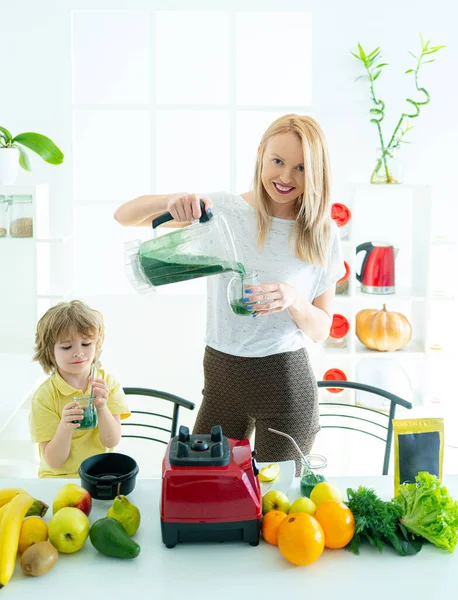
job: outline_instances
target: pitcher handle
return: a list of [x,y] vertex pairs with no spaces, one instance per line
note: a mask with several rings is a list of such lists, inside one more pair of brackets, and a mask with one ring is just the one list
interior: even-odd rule
[[374,248],[373,244],[371,242],[367,242],[361,244],[356,247],[356,256],[360,252],[364,251],[365,253],[361,266],[361,270],[359,274],[355,269],[355,274],[357,281],[362,282],[362,276],[364,272],[364,268],[368,258],[369,254]]
[[[174,219],[170,212],[165,212],[160,215],[152,220],[152,228],[154,229],[159,226]],[[200,204],[202,215],[199,220],[200,223],[208,222],[212,216],[211,210],[208,214],[206,211],[204,202],[200,199]]]

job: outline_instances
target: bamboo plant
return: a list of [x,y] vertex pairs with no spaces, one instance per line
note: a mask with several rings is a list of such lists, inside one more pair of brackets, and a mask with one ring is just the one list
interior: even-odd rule
[[58,165],[63,162],[64,156],[61,150],[47,137],[41,134],[30,132],[21,133],[13,137],[7,129],[0,127],[0,150],[3,148],[16,148],[19,152],[19,163],[22,168],[27,171],[31,171],[31,167],[29,158],[23,147],[24,146],[35,152],[45,161],[54,165]]
[[422,106],[430,103],[430,95],[426,89],[419,84],[419,72],[421,67],[436,60],[428,58],[446,46],[431,46],[429,41],[425,41],[420,33],[421,51],[418,57],[410,51],[409,53],[416,61],[414,68],[407,69],[404,73],[413,76],[416,90],[419,95],[417,99],[407,98],[406,102],[410,104],[413,109],[409,112],[403,112],[400,117],[388,142],[384,136],[382,128],[382,123],[385,116],[385,104],[377,95],[375,91],[375,83],[383,71],[389,64],[382,61],[380,46],[367,54],[358,42],[358,54],[352,51],[352,55],[361,62],[365,70],[365,74],[356,79],[367,78],[369,82],[371,100],[374,105],[370,110],[372,117],[369,121],[376,126],[379,140],[380,153],[370,179],[370,183],[384,183],[389,184],[398,183],[392,172],[390,159],[394,158],[394,152],[404,143],[408,143],[403,137],[415,126],[409,121],[418,117]]

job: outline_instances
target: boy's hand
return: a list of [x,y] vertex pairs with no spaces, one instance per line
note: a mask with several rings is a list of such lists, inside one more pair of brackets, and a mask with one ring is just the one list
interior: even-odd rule
[[109,392],[107,385],[103,379],[92,379],[92,394],[95,398],[93,404],[97,410],[104,408],[107,404]]
[[61,420],[61,424],[63,428],[69,430],[76,429],[80,427],[80,422],[75,423],[74,421],[79,421],[83,419],[83,410],[80,406],[80,403],[76,401],[66,404],[63,408]]

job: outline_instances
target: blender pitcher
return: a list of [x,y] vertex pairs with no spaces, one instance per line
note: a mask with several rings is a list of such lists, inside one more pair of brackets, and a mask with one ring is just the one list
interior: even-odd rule
[[[133,287],[141,294],[160,286],[218,274],[230,271],[244,274],[245,270],[236,241],[228,223],[223,215],[213,215],[211,210],[205,211],[205,204],[201,201],[202,216],[197,222],[168,234],[156,237],[143,243],[138,239],[125,244],[126,273]],[[153,231],[160,225],[174,219],[167,211],[152,221]]]

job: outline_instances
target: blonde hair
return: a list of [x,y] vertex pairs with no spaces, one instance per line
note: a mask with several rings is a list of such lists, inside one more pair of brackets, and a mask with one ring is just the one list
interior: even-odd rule
[[104,323],[102,314],[98,311],[91,308],[81,301],[74,300],[70,302],[62,302],[50,308],[40,319],[37,325],[35,341],[35,352],[33,360],[38,361],[47,374],[54,372],[57,368],[54,355],[54,344],[64,341],[67,336],[71,338],[77,334],[89,338],[93,338],[96,343],[96,356],[103,343],[104,337]]
[[324,266],[326,262],[330,232],[330,167],[326,141],[323,131],[314,119],[305,115],[289,114],[279,118],[273,122],[265,132],[260,143],[255,169],[253,184],[253,189],[256,198],[255,207],[258,227],[257,244],[259,248],[263,245],[270,231],[272,220],[270,212],[270,199],[262,183],[262,163],[268,140],[276,135],[292,132],[297,135],[302,144],[304,157],[304,169],[305,185],[303,195],[298,198],[295,224],[292,233],[295,239],[295,253],[297,257],[310,263]]

